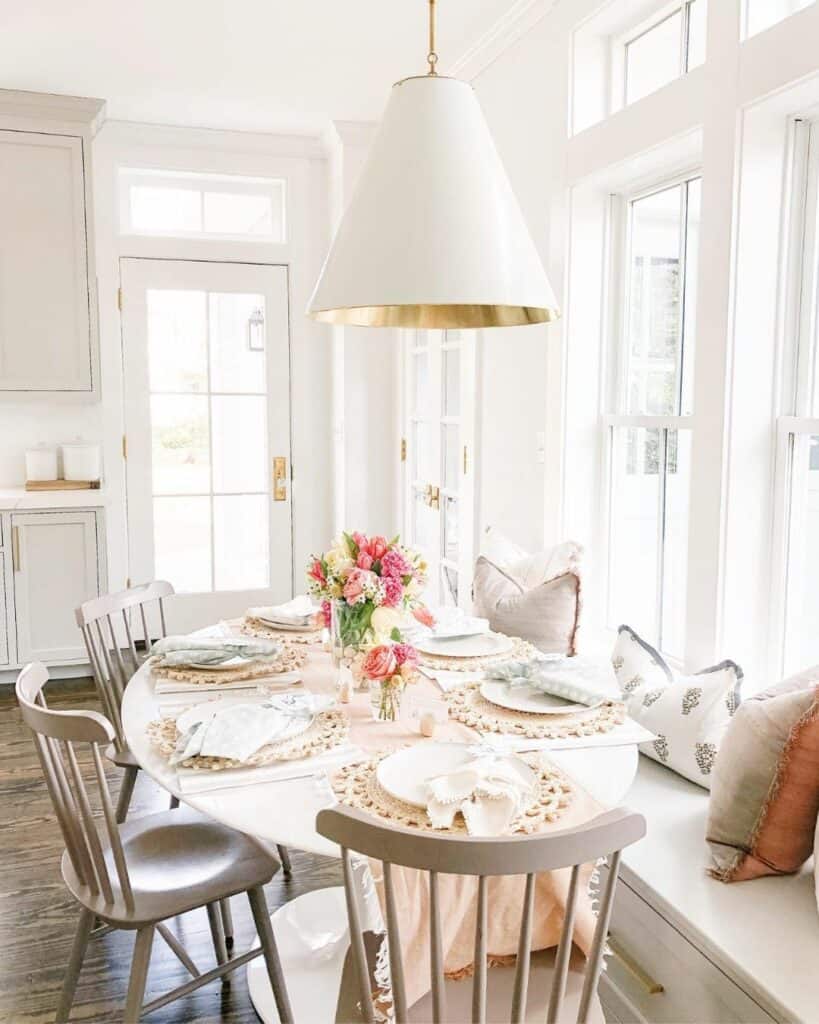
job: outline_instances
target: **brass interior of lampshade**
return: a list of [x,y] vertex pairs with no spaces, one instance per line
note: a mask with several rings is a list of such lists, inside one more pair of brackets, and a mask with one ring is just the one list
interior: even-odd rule
[[525,306],[481,304],[411,304],[401,305],[346,307],[311,312],[310,316],[317,321],[338,325],[373,327],[436,329],[477,329],[493,327],[507,327],[552,322],[560,317],[560,309]]

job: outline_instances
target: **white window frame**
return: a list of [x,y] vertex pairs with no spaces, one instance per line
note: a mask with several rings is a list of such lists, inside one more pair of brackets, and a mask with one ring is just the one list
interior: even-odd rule
[[[609,343],[603,347],[603,383],[600,428],[602,478],[601,491],[605,525],[602,535],[603,561],[605,578],[603,616],[603,626],[609,633],[613,628],[610,613],[612,587],[614,459],[614,438],[616,428],[632,427],[665,431],[665,443],[661,444],[662,463],[658,501],[664,505],[666,496],[665,475],[668,431],[695,430],[695,414],[637,415],[628,413],[627,353],[631,240],[631,204],[647,197],[703,177],[700,166],[690,168],[612,196],[610,201],[609,310],[607,318]],[[687,254],[687,197],[682,208],[683,226],[681,233],[681,296],[685,292]],[[662,635],[663,561],[660,557],[658,565],[657,602],[655,613],[658,632],[657,642],[660,647]],[[676,667],[682,667],[683,658],[663,652],[667,660]],[[660,544],[664,548],[664,514],[660,514]],[[683,349],[679,373],[682,379],[685,355]],[[685,326],[684,305],[681,309],[681,332]]]
[[609,114],[628,106],[628,65],[627,52],[629,46],[649,33],[679,12],[682,16],[679,67],[676,75],[669,79],[669,83],[689,73],[690,12],[694,0],[672,0],[674,2],[665,4],[647,18],[611,38],[610,64],[611,70]]
[[788,615],[792,582],[790,551],[793,530],[800,510],[794,507],[793,496],[798,490],[796,449],[799,442],[819,434],[819,394],[814,395],[813,388],[819,366],[819,207],[819,110],[793,121],[790,139],[790,201],[786,206],[784,233],[785,268],[779,290],[784,306],[778,342],[780,369],[780,405],[775,422],[776,448],[774,475],[774,504],[771,557],[770,671],[777,676],[797,667],[787,663],[789,634]]

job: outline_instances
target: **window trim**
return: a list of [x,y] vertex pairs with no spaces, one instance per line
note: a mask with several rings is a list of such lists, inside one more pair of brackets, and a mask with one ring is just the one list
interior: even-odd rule
[[[665,474],[668,432],[684,430],[695,432],[696,414],[643,415],[626,412],[628,399],[627,378],[627,339],[629,304],[629,275],[631,264],[632,203],[702,178],[702,169],[696,165],[639,185],[610,197],[609,212],[609,311],[606,318],[610,340],[603,347],[604,386],[601,390],[602,407],[599,416],[602,450],[601,465],[604,526],[601,532],[605,578],[603,614],[603,625],[608,631],[611,620],[614,488],[614,441],[616,428],[658,429],[666,440],[662,447],[663,468],[659,499],[664,511],[666,500]],[[664,558],[658,558],[657,602],[655,613],[658,648],[662,650]],[[680,240],[680,261],[685,265],[688,256],[687,189],[683,189],[681,201],[682,230]],[[681,358],[678,374],[680,388],[683,380],[685,312],[684,297],[686,271],[683,265],[681,279]],[[665,550],[665,515],[663,510],[659,525],[661,550]],[[683,659],[683,652],[673,654],[663,651],[670,663],[679,666]]]

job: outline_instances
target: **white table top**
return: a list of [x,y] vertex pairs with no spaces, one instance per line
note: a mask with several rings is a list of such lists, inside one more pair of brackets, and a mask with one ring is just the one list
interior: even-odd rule
[[[135,675],[127,686],[122,702],[121,715],[126,741],[140,765],[157,783],[192,807],[220,822],[268,843],[289,846],[321,855],[338,856],[337,847],[318,835],[314,827],[317,812],[330,803],[326,782],[313,778],[266,782],[182,796],[176,772],[151,744],[146,734],[146,724],[160,716],[150,666],[146,664]],[[607,809],[621,804],[635,777],[638,761],[637,747],[631,746],[589,748],[550,752],[550,758]],[[329,654],[314,652],[309,657],[329,660]]]

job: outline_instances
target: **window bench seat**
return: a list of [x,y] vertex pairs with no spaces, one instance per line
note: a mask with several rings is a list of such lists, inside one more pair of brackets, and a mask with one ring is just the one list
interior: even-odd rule
[[819,924],[811,860],[796,876],[760,879],[727,885],[708,877],[709,854],[705,838],[709,793],[641,755],[638,774],[626,803],[646,816],[648,831],[644,840],[625,851],[611,929],[612,951],[600,990],[607,1021],[670,1024],[721,1024],[725,1022],[798,1021],[810,1024],[819,1020]]

